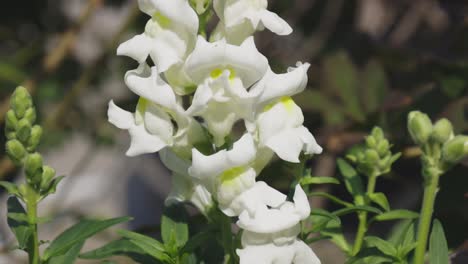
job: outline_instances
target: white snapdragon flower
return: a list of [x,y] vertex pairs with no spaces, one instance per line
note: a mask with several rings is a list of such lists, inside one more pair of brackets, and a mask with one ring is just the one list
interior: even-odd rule
[[253,110],[254,101],[258,94],[249,92],[249,88],[263,77],[267,70],[268,66],[268,61],[256,48],[254,41],[252,37],[246,40],[239,46],[228,44],[224,39],[211,44],[201,37],[199,37],[196,47],[193,52],[188,58],[185,66],[185,70],[190,78],[196,83],[199,84],[194,96],[191,107],[187,111],[190,115],[203,117],[211,134],[213,135],[216,146],[222,145],[226,136],[230,133],[235,122],[248,116]]
[[288,264],[292,263],[299,264],[320,264],[320,261],[310,247],[296,237],[300,232],[300,221],[306,219],[310,213],[310,206],[306,195],[300,185],[296,185],[293,202],[284,202],[276,208],[272,208],[268,207],[258,208],[253,216],[246,211],[240,215],[237,224],[240,228],[244,229],[242,236],[242,249],[236,250],[240,258],[240,263],[279,264]]
[[255,185],[256,171],[250,166],[256,156],[256,148],[253,140],[250,134],[246,134],[234,143],[232,150],[222,150],[212,155],[204,155],[194,148],[192,154],[192,164],[188,171],[191,176],[202,182],[218,201],[220,209],[224,212],[232,212],[233,210],[229,208],[233,200],[245,191],[250,189]]
[[131,145],[127,153],[128,156],[134,156],[147,153],[154,153],[166,147],[172,147],[180,155],[186,157],[190,157],[192,146],[204,141],[204,134],[200,125],[191,117],[186,114],[172,88],[165,82],[161,78],[156,67],[149,68],[146,64],[141,64],[137,69],[127,72],[125,79],[127,86],[140,97],[135,114],[126,111],[118,107],[111,101],[109,105],[108,113],[109,121],[120,129],[124,129],[129,131],[131,138]]
[[165,72],[172,66],[179,63],[182,63],[188,52],[192,49],[195,42],[199,23],[197,14],[190,6],[187,0],[139,0],[138,3],[141,11],[152,17],[147,23],[144,33],[136,36],[120,45],[117,51],[118,55],[126,55],[142,63],[150,56],[161,72]]
[[265,147],[276,153],[281,159],[291,162],[299,162],[299,156],[302,151],[307,154],[318,154],[322,152],[322,148],[317,143],[314,137],[303,125],[304,119],[302,111],[292,100],[291,96],[301,92],[305,89],[307,82],[307,71],[310,65],[298,63],[297,67],[288,69],[288,73],[282,74],[276,74],[269,70],[265,76],[252,90],[255,94],[260,90],[262,91],[256,104],[257,108],[251,120],[246,120],[246,125],[250,131],[256,135],[258,140],[260,149]]
[[267,10],[268,3],[267,0],[214,0],[214,8],[221,21],[215,31],[215,35],[219,37],[226,37],[230,43],[238,44],[258,30],[262,30],[266,28],[279,35],[288,35],[292,32],[292,28],[281,18],[276,14]]

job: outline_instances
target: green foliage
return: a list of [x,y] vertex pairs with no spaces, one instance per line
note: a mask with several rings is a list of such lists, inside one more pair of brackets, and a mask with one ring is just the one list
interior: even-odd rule
[[16,197],[10,197],[7,202],[8,210],[8,224],[15,236],[18,242],[18,248],[26,251],[31,250],[30,245],[31,247],[31,238],[34,231],[32,225],[28,222],[28,218],[25,210],[21,204]]
[[137,262],[142,263],[155,263],[152,257],[145,253],[145,251],[143,250],[129,239],[124,238],[117,240],[113,241],[97,249],[81,254],[79,258],[86,259],[102,259],[114,256],[124,256],[128,257]]
[[442,225],[439,220],[435,219],[433,223],[432,230],[430,237],[429,255],[429,259],[430,263],[439,264],[449,264],[449,256],[447,242]]

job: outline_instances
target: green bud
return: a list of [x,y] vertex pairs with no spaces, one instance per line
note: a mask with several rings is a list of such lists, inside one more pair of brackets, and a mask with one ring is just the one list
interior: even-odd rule
[[432,123],[429,117],[425,114],[419,111],[412,111],[408,116],[408,129],[410,134],[412,138],[416,143],[420,145],[425,144],[428,140],[432,133]]
[[379,160],[380,160],[379,155],[376,150],[371,149],[367,149],[365,153],[367,163],[375,165]]
[[390,145],[388,140],[386,139],[384,139],[380,141],[377,147],[377,151],[380,157],[383,157],[387,155],[390,149]]
[[40,182],[40,179],[37,179],[42,175],[42,171],[43,161],[42,156],[38,153],[34,153],[29,155],[28,155],[25,161],[25,168],[26,174],[31,182],[35,184]]
[[444,144],[443,149],[443,159],[447,162],[451,163],[455,163],[459,161],[465,157],[468,153],[468,136],[459,135],[450,140]]
[[44,166],[40,185],[40,189],[42,190],[46,190],[49,188],[50,184],[55,176],[56,175],[56,171],[52,168],[48,166]]
[[11,140],[6,143],[6,151],[11,160],[16,164],[21,164],[27,153],[23,145],[20,141],[16,140]]
[[28,188],[26,184],[23,184],[19,185],[19,192],[22,197],[27,197],[28,192]]
[[31,123],[26,119],[21,119],[18,123],[18,127],[16,132],[17,136],[18,139],[22,142],[27,142],[31,134]]
[[38,125],[36,125],[32,127],[31,131],[30,136],[27,143],[27,150],[31,152],[35,150],[39,144],[43,133],[42,127]]
[[367,147],[371,148],[375,148],[377,146],[377,142],[375,138],[373,136],[370,136],[366,137],[366,143]]
[[16,115],[19,119],[23,118],[28,108],[32,107],[32,100],[30,95],[26,88],[19,86],[21,87],[17,87],[11,98],[11,107],[14,111]]
[[374,138],[377,142],[382,140],[386,137],[384,137],[384,133],[382,129],[379,127],[374,127],[372,131],[371,132],[371,136],[374,137]]
[[453,137],[453,127],[451,123],[448,119],[444,118],[436,122],[434,126],[432,137],[438,142],[443,144],[445,142]]
[[10,109],[6,114],[5,119],[5,123],[7,131],[15,131],[18,125],[18,120],[16,116],[14,111]]
[[36,116],[36,111],[34,107],[31,107],[27,109],[23,118],[28,120],[31,124],[34,124],[36,122],[37,114]]

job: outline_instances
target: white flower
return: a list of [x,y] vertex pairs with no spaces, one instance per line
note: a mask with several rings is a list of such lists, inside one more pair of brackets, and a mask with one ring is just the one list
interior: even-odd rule
[[231,150],[222,150],[212,155],[208,156],[204,155],[194,148],[192,154],[192,164],[188,171],[191,176],[201,181],[214,196],[222,209],[227,209],[232,200],[236,198],[240,194],[249,189],[255,184],[256,172],[250,165],[255,158],[256,153],[256,149],[252,138],[249,134],[245,134],[242,138],[235,142]]
[[199,84],[194,96],[191,107],[187,111],[190,115],[203,117],[207,125],[210,132],[213,136],[217,146],[222,145],[226,136],[230,133],[235,122],[242,118],[248,117],[253,110],[254,102],[260,91],[256,90],[256,93],[249,92],[249,88],[263,77],[268,67],[268,62],[264,56],[259,53],[255,46],[253,38],[249,38],[239,46],[232,45],[228,44],[223,40],[213,43],[208,43],[204,38],[200,37],[194,50],[187,60],[185,67],[187,74],[194,82]]
[[268,3],[267,0],[214,0],[214,8],[221,21],[216,31],[220,34],[228,38],[230,42],[237,44],[247,37],[251,35],[257,30],[263,30],[264,27],[279,35],[288,35],[292,32],[292,28],[284,20],[274,13],[267,10]]
[[304,90],[307,83],[307,70],[310,64],[303,64],[299,63],[297,67],[288,69],[288,73],[282,74],[275,74],[270,70],[261,81],[252,88],[252,93],[257,93],[261,90],[257,103],[257,108],[252,120],[246,120],[246,126],[250,132],[256,134],[260,149],[266,147],[277,154],[281,159],[291,162],[299,162],[299,155],[303,151],[307,154],[318,154],[322,152],[322,148],[317,143],[314,137],[303,125],[304,119],[302,111],[294,102],[290,97]]
[[190,6],[187,0],[138,0],[139,4],[140,10],[152,17],[147,23],[144,33],[136,36],[120,45],[117,51],[117,55],[125,55],[131,57],[141,63],[143,63],[149,55],[162,73],[174,65],[183,61],[187,54],[193,47],[198,30],[198,17],[196,13]]

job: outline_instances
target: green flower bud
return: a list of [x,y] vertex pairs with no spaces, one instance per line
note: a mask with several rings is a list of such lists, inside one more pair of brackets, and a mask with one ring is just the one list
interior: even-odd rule
[[380,157],[383,157],[387,155],[390,149],[390,145],[388,140],[386,139],[384,139],[380,141],[376,149]]
[[34,107],[31,107],[27,109],[23,118],[28,120],[31,124],[34,124],[36,122],[37,114],[36,116],[36,111]]
[[55,176],[56,175],[56,171],[52,168],[48,166],[44,166],[40,185],[40,189],[45,191],[49,188],[50,184]]
[[459,135],[450,140],[444,144],[443,149],[443,153],[442,158],[447,162],[451,163],[455,163],[459,161],[465,157],[468,153],[468,136]]
[[417,144],[421,145],[426,143],[431,135],[433,130],[432,123],[429,117],[425,114],[419,111],[412,111],[408,116],[408,129],[410,134],[412,138]]
[[19,86],[21,87],[17,87],[11,98],[11,107],[14,111],[16,115],[19,119],[23,118],[28,108],[32,107],[32,100],[30,95],[26,88]]
[[40,182],[40,176],[42,175],[42,171],[43,161],[42,156],[38,153],[35,153],[28,155],[25,161],[25,168],[26,174],[31,182],[35,184]]
[[366,137],[366,143],[367,147],[371,148],[375,148],[377,146],[377,142],[375,138],[373,136],[370,136]]
[[42,127],[38,125],[36,125],[32,127],[31,131],[30,136],[27,143],[27,150],[31,152],[35,150],[39,144],[43,133]]
[[14,111],[10,109],[6,114],[5,119],[5,123],[7,131],[15,131],[18,125],[18,120],[16,116]]
[[6,151],[11,160],[16,164],[21,164],[27,153],[22,143],[19,141],[15,139],[16,140],[11,140],[6,143]]
[[367,149],[365,153],[366,159],[366,163],[372,164],[375,165],[380,160],[378,152],[372,149]]
[[19,185],[19,192],[22,197],[27,197],[28,189],[28,188],[26,184],[23,184]]
[[434,126],[433,133],[432,135],[433,139],[442,144],[453,137],[453,127],[451,123],[448,119],[444,118],[436,122]]
[[379,127],[374,127],[372,131],[371,132],[371,136],[374,137],[374,138],[377,142],[382,140],[386,137],[384,137],[384,133],[382,129]]
[[18,127],[16,132],[17,136],[18,139],[22,142],[27,142],[31,134],[31,128],[32,130],[31,123],[26,119],[21,119],[18,123]]

